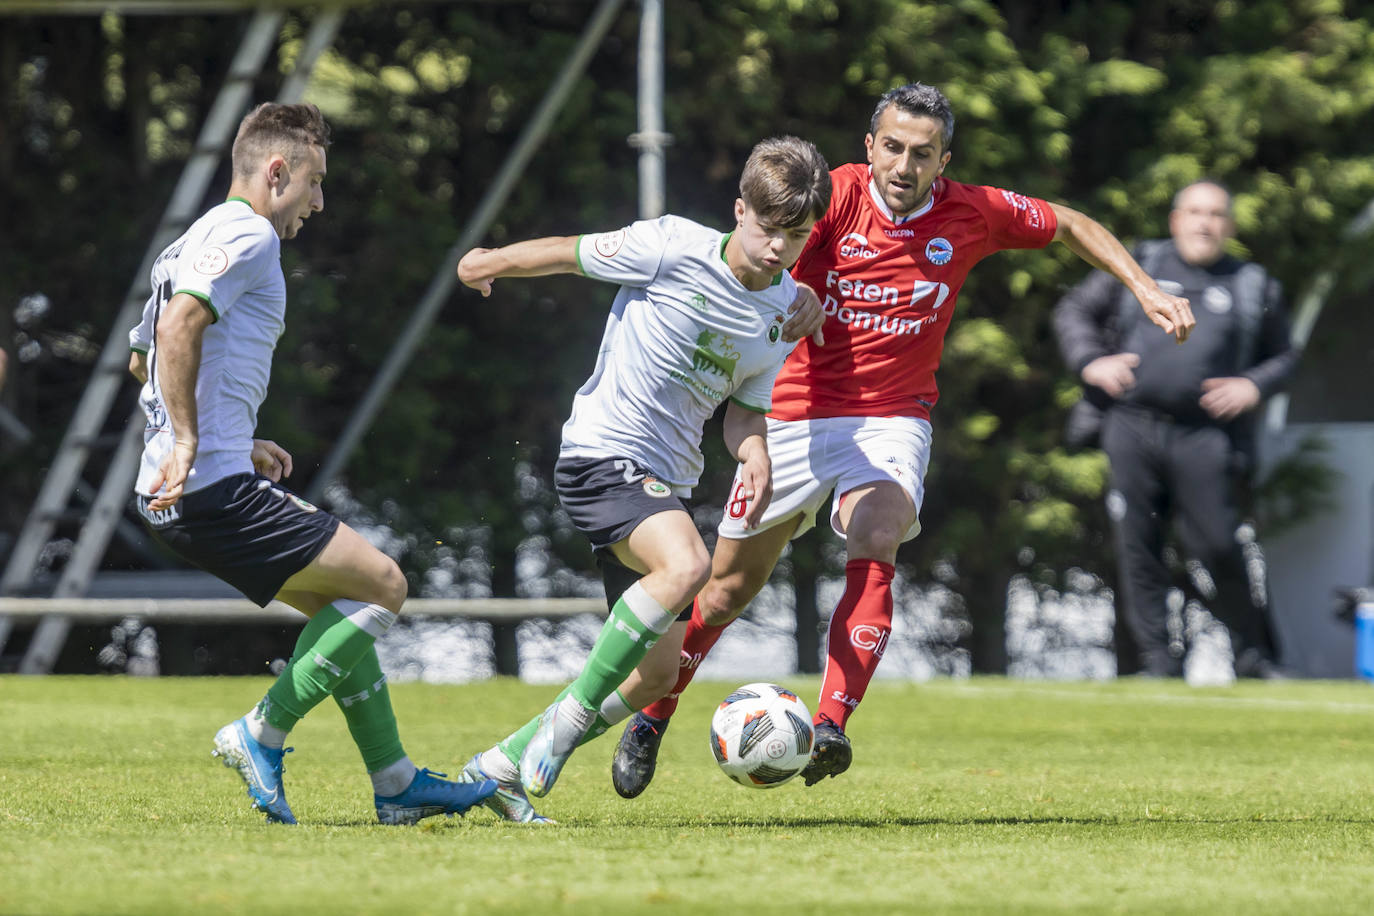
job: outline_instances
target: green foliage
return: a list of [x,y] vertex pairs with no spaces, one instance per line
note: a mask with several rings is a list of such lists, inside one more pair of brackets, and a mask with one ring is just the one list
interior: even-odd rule
[[[795,782],[767,791],[746,790],[721,776],[707,747],[706,724],[713,706],[734,684],[701,681],[685,695],[651,789],[633,802],[615,797],[606,775],[613,735],[576,753],[541,809],[561,821],[548,829],[502,824],[486,809],[405,828],[376,824],[368,782],[333,703],[317,708],[292,734],[285,781],[299,826],[268,826],[250,809],[239,779],[209,756],[212,731],[261,695],[266,679],[24,678],[1,678],[7,733],[0,755],[0,910],[9,913],[404,913],[738,914],[745,886],[750,914],[833,914],[842,888],[842,911],[859,913],[1158,912],[1364,913],[1374,858],[1367,762],[1374,753],[1368,686],[1351,683],[1239,684],[1223,691],[1138,681],[1042,688],[1000,679],[873,684],[850,728],[856,758],[848,774],[810,789]],[[417,762],[449,772],[545,705],[553,689],[501,679],[462,686],[396,682],[390,688],[407,749]],[[813,697],[817,679],[793,679],[788,685]],[[855,863],[874,863],[869,880],[854,881]]]

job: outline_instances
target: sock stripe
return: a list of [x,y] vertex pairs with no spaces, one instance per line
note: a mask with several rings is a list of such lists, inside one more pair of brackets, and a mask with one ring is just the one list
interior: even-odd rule
[[641,582],[637,581],[626,590],[621,599],[639,622],[647,629],[660,636],[667,632],[676,619],[677,613],[664,608],[642,586]]
[[375,638],[382,637],[397,619],[396,614],[379,605],[351,599],[337,599],[330,603],[352,624]]

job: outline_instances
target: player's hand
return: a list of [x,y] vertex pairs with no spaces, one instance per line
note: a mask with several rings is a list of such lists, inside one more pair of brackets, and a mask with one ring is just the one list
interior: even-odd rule
[[782,340],[789,343],[795,342],[809,335],[817,346],[824,346],[824,338],[822,328],[825,317],[819,300],[813,289],[807,284],[797,283],[797,295],[788,310],[789,317],[781,329]]
[[160,465],[158,475],[151,483],[151,490],[154,495],[148,505],[148,509],[155,512],[169,508],[181,498],[189,472],[194,463],[198,445],[176,440],[172,449]]
[[749,455],[741,465],[738,472],[739,487],[734,497],[745,499],[747,507],[742,522],[745,529],[750,530],[757,527],[771,499],[772,494],[771,461],[765,450],[760,449]]
[[1096,358],[1087,364],[1080,373],[1083,381],[1102,390],[1114,399],[1118,398],[1135,385],[1134,369],[1139,365],[1140,359],[1138,355],[1131,353],[1117,353]]
[[463,284],[480,292],[485,298],[491,294],[493,280],[477,267],[485,255],[495,249],[485,248],[474,248],[465,254],[460,260],[457,270],[458,277]]
[[1214,419],[1221,421],[1228,421],[1258,406],[1261,399],[1261,394],[1256,384],[1247,377],[1219,377],[1202,380],[1204,394],[1198,404]]
[[1186,298],[1174,296],[1163,291],[1156,286],[1152,288],[1139,300],[1145,313],[1154,324],[1160,327],[1166,332],[1174,335],[1178,343],[1185,342],[1196,323],[1189,302]]
[[270,440],[254,439],[251,458],[254,469],[274,482],[290,476],[293,467],[291,455],[276,443]]

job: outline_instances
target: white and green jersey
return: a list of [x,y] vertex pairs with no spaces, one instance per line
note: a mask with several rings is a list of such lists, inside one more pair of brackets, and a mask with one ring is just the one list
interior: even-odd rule
[[154,330],[161,311],[175,293],[187,293],[204,302],[215,318],[205,332],[195,393],[198,417],[198,453],[183,492],[192,492],[233,474],[252,472],[251,454],[258,409],[267,394],[273,350],[284,328],[286,293],[280,258],[280,241],[268,219],[256,214],[245,200],[234,198],[209,210],[161,253],[151,269],[152,294],[145,307],[141,323],[130,332],[130,347],[148,354],[149,376],[139,396],[149,423],[136,489],[145,496],[174,440],[172,425],[164,406]]
[[680,495],[686,495],[699,479],[704,465],[700,445],[705,422],[727,397],[746,408],[764,413],[770,410],[773,381],[793,345],[781,341],[781,329],[797,288],[785,271],[768,288],[756,292],[746,289],[725,263],[724,251],[728,236],[684,218],[671,216],[637,222],[621,230],[580,237],[577,247],[579,266],[586,276],[621,284],[608,320],[593,374],[575,395],[571,416],[563,427],[561,455],[575,457],[631,457],[652,469]]

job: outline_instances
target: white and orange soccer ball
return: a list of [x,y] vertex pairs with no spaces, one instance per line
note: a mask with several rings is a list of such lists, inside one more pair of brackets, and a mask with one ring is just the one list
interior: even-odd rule
[[787,782],[804,768],[809,760],[814,738],[810,712],[796,694],[780,686],[760,682],[741,686],[728,695],[713,714],[711,725],[711,748],[722,771],[737,783],[754,788],[771,788]]

